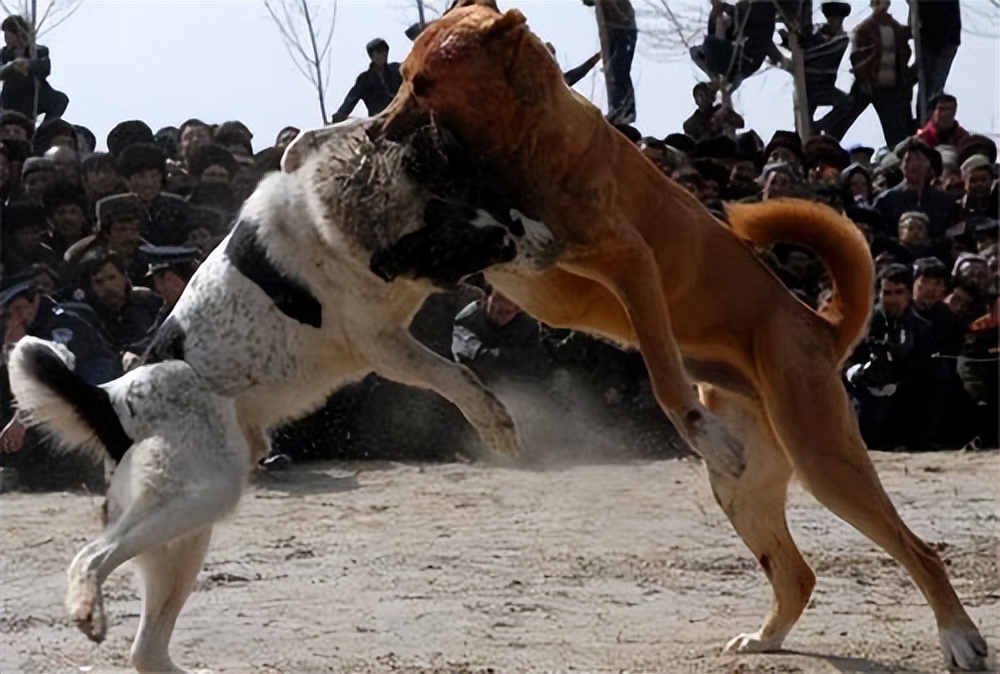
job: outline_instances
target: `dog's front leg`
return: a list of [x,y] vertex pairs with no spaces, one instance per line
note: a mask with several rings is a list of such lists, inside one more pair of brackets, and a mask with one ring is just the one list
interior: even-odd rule
[[480,435],[484,443],[493,450],[501,454],[513,456],[519,453],[519,445],[513,420],[504,406],[493,394],[486,390],[471,370],[461,365],[444,359],[425,347],[406,331],[394,334],[383,334],[379,338],[375,371],[383,377],[401,383],[432,390],[455,404]]
[[[589,246],[564,257],[560,262],[560,267],[600,283],[612,292],[624,308],[635,332],[639,347],[649,371],[654,393],[661,407],[692,448],[704,458],[709,469],[733,476],[739,476],[745,468],[746,458],[742,443],[729,432],[719,419],[700,403],[683,367],[681,353],[674,337],[662,278],[652,250],[636,233],[622,235],[597,247]],[[614,231],[623,232],[620,227]]]

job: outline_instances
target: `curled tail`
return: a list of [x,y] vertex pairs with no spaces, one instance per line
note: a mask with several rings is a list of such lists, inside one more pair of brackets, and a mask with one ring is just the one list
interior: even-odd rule
[[835,343],[839,354],[844,357],[862,335],[873,305],[874,271],[869,247],[859,229],[848,219],[825,205],[805,200],[780,199],[757,204],[728,204],[726,210],[731,229],[739,236],[749,240],[756,246],[764,247],[778,242],[800,245],[812,251],[819,257],[832,281],[832,296],[828,304],[816,312],[831,324],[835,334]]
[[103,388],[89,384],[74,373],[70,366],[73,361],[72,354],[61,345],[32,337],[24,337],[17,344],[10,355],[9,370],[11,388],[17,403],[19,418],[28,426],[42,425],[69,449],[88,452],[101,459],[105,454],[119,462],[132,443],[112,405],[108,394]]

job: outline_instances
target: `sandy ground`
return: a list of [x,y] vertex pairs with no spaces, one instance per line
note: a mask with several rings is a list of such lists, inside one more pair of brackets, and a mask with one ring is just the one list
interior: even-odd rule
[[[789,510],[792,531],[819,576],[813,601],[779,655],[720,655],[721,646],[734,634],[755,629],[770,603],[768,583],[713,501],[701,465],[690,458],[514,469],[486,465],[304,464],[250,487],[237,513],[218,526],[205,569],[174,633],[172,655],[183,666],[217,672],[411,672],[466,673],[547,671],[768,672],[943,671],[932,615],[921,596],[896,563],[795,486]],[[2,496],[1,672],[85,672],[125,670],[140,605],[128,567],[115,572],[104,587],[111,625],[106,643],[93,645],[64,616],[65,569],[76,550],[98,532],[101,497],[74,493],[9,493]],[[909,525],[942,552],[958,592],[989,642],[994,670],[1000,625],[998,577],[998,453],[875,454],[884,482]]]

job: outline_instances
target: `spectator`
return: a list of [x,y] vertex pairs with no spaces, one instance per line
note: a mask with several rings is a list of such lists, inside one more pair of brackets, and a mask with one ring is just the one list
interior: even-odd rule
[[874,189],[872,177],[868,170],[858,163],[852,163],[841,172],[841,199],[845,207],[852,205],[869,210],[873,207]]
[[123,370],[128,371],[139,365],[155,334],[177,302],[197,268],[200,251],[189,247],[167,247],[143,246],[142,251],[149,261],[147,276],[151,277],[154,293],[163,300],[154,321],[142,339],[127,345],[122,360]]
[[63,119],[56,118],[44,121],[37,129],[32,138],[33,153],[40,156],[45,154],[48,149],[55,147],[67,147],[75,151],[78,151],[78,140],[75,128]]
[[850,3],[844,2],[822,2],[821,9],[826,21],[811,34],[803,37],[800,42],[803,53],[806,91],[809,119],[813,120],[817,107],[845,105],[849,100],[849,95],[836,87],[836,80],[840,64],[851,40],[843,27],[844,21],[851,11]]
[[142,240],[141,233],[148,215],[137,195],[129,193],[107,196],[96,204],[97,222],[97,229],[95,233],[82,239],[68,249],[64,257],[73,279],[79,280],[78,274],[81,258],[91,249],[105,247],[116,253],[123,262],[129,278],[134,285],[141,285],[146,273],[148,264],[144,254],[139,250],[139,246],[149,242]]
[[51,161],[55,169],[56,174],[56,179],[62,181],[78,186],[81,182],[81,166],[78,153],[70,147],[64,146],[53,146],[43,154],[44,158]]
[[[920,50],[918,58],[922,71],[918,99],[921,103],[920,112],[921,120],[926,119],[926,113],[932,112],[935,107],[929,103],[944,90],[953,61],[961,42],[961,13],[959,0],[916,0],[916,14],[911,12],[911,20],[915,15],[919,22]],[[911,26],[912,31],[918,27]]]
[[51,266],[57,264],[57,259],[53,251],[41,242],[48,229],[45,210],[39,203],[31,201],[11,202],[2,209],[2,232],[3,236],[2,257],[3,271],[4,275],[15,274],[26,270],[36,263],[43,263]]
[[961,172],[964,185],[964,194],[959,203],[960,213],[960,219],[965,220],[981,216],[990,217],[996,219],[998,215],[995,208],[991,208],[991,191],[996,178],[994,164],[988,160],[985,156],[976,154],[966,159],[961,166]]
[[766,201],[771,199],[792,197],[800,195],[801,177],[789,164],[780,162],[766,164],[758,180],[762,187],[761,200]]
[[683,124],[684,133],[697,142],[718,135],[725,135],[732,136],[736,130],[745,127],[745,120],[730,107],[715,103],[715,92],[709,84],[702,82],[695,85],[692,94],[696,105],[696,109]]
[[943,236],[957,216],[957,205],[947,194],[932,184],[936,176],[941,173],[942,165],[940,154],[920,139],[911,138],[897,148],[896,155],[900,157],[904,181],[895,187],[884,191],[877,197],[874,207],[887,223],[897,223],[904,212],[919,211],[927,215],[929,220],[929,235],[933,240]]
[[87,196],[78,186],[62,181],[57,181],[48,186],[43,195],[42,203],[49,226],[42,239],[42,243],[53,251],[55,269],[61,273],[64,267],[64,256],[68,249],[90,233],[90,226],[86,216],[88,209]]
[[358,102],[364,102],[369,116],[374,116],[387,107],[402,83],[399,62],[388,63],[389,44],[381,38],[375,38],[365,46],[370,60],[369,68],[359,75],[338,110],[333,113],[330,123],[337,123],[343,121],[352,113]]
[[469,304],[455,317],[452,344],[452,352],[456,361],[468,365],[487,385],[506,379],[543,380],[552,374],[552,363],[542,345],[541,324],[522,312],[518,306],[498,292],[493,292],[483,299]]
[[891,264],[879,271],[877,297],[868,333],[848,360],[846,377],[858,406],[860,428],[867,445],[873,449],[926,448],[928,440],[927,420],[930,404],[927,389],[932,340],[932,325],[914,313],[911,300],[912,273],[907,266]]
[[14,110],[4,110],[0,116],[0,138],[22,140],[30,143],[35,132],[35,126],[32,120],[23,114]]
[[913,264],[913,309],[916,314],[932,324],[931,357],[927,392],[930,398],[928,430],[934,442],[952,446],[961,445],[970,439],[965,430],[968,426],[970,411],[967,397],[962,388],[955,365],[964,336],[964,326],[960,320],[943,302],[947,289],[949,278],[948,270],[938,258],[930,257],[917,259]]
[[2,311],[4,352],[26,334],[60,343],[67,347],[76,357],[75,372],[87,382],[93,384],[100,384],[119,376],[121,372],[118,362],[107,343],[90,321],[92,316],[85,308],[73,303],[58,304],[49,297],[39,293],[34,279],[37,273],[30,271],[26,274],[16,276],[4,275],[0,283],[0,307]]
[[275,148],[283,150],[298,136],[301,131],[297,127],[291,126],[287,126],[280,130],[275,139]]
[[128,191],[125,181],[118,173],[115,156],[109,153],[97,152],[84,159],[81,165],[83,187],[87,195],[88,201],[88,214],[93,214],[96,203],[103,198],[115,194]]
[[151,129],[146,123],[140,120],[126,120],[115,125],[108,134],[106,141],[109,153],[116,158],[129,146],[136,143],[154,143],[154,137]]
[[631,68],[637,42],[638,33],[634,8],[630,0],[602,0],[596,3],[592,0],[584,0],[584,4],[595,6],[598,20],[603,22],[607,41],[603,46],[606,51],[606,70],[605,75],[608,81],[608,106],[607,119],[615,124],[632,124],[636,118],[636,107],[635,94],[631,77]]
[[803,149],[801,137],[795,131],[776,130],[763,150],[764,164],[783,162],[790,165],[796,170],[800,170],[803,157]]
[[96,246],[84,254],[79,263],[79,276],[85,301],[94,311],[98,318],[96,326],[107,339],[120,361],[131,344],[141,341],[155,322],[163,300],[147,288],[134,287],[128,277],[124,261],[114,252],[103,246]]
[[192,155],[189,170],[190,175],[198,182],[208,182],[229,185],[231,180],[235,177],[239,169],[237,161],[231,152],[219,144],[213,142],[200,146]]
[[979,443],[973,442],[973,446],[996,447],[998,442],[997,434],[998,430],[998,376],[1000,332],[998,328],[998,291],[995,277],[987,293],[988,309],[970,324],[964,338],[958,361],[958,375],[974,406],[973,431],[979,438]]
[[[775,4],[770,0],[739,0],[735,6],[732,28],[723,36],[717,35],[718,23],[713,27],[710,20],[709,32],[701,46],[691,48],[691,57],[695,64],[713,79],[721,78],[727,81],[729,91],[736,89],[743,80],[756,72],[769,55],[778,60],[784,59],[772,41],[776,23]],[[726,14],[720,3],[713,1],[713,10],[719,18]],[[721,6],[716,13],[716,5]]]
[[894,146],[912,134],[914,123],[910,104],[913,74],[907,65],[911,54],[908,43],[910,31],[892,18],[888,12],[890,0],[871,0],[872,13],[854,29],[850,59],[855,79],[848,100],[838,105],[816,124],[816,128],[840,140],[869,105],[875,106],[887,144]]
[[11,15],[2,21],[5,44],[0,53],[0,77],[3,81],[3,87],[0,93],[0,108],[19,112],[33,121],[38,115],[45,115],[46,120],[62,116],[70,100],[65,94],[54,89],[47,80],[51,70],[49,51],[45,46],[35,44],[32,28],[22,16]]
[[40,203],[45,189],[56,179],[57,175],[55,164],[49,159],[41,157],[28,157],[22,165],[20,186],[22,195],[25,199]]
[[957,313],[965,325],[986,313],[988,309],[987,302],[987,292],[990,286],[992,276],[987,259],[981,255],[970,253],[962,253],[957,258],[952,269],[951,277],[956,291],[960,289],[968,296],[968,301]]
[[155,245],[178,245],[186,239],[190,228],[186,204],[178,195],[163,192],[167,176],[166,153],[157,145],[150,143],[134,143],[124,149],[118,159],[118,171],[125,180],[129,189],[142,203],[148,214],[143,223],[142,238]]
[[933,148],[941,145],[948,145],[956,148],[960,146],[968,139],[970,134],[963,128],[956,119],[957,105],[957,98],[949,94],[939,93],[928,103],[928,108],[931,112],[930,119],[925,126],[918,131],[917,137],[924,141]]

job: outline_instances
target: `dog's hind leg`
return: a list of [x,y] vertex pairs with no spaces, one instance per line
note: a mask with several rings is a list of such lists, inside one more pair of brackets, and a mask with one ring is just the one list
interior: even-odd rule
[[207,552],[211,536],[211,528],[207,527],[199,532],[178,538],[162,546],[145,551],[135,558],[136,572],[142,584],[142,613],[138,630],[131,652],[132,663],[138,672],[180,672],[169,656],[169,644],[176,620],[192,589]]
[[[133,484],[122,484],[132,478],[129,463],[145,448],[140,444],[131,449],[116,472],[109,495],[122,504],[121,516],[107,526],[99,537],[80,550],[68,569],[67,609],[73,622],[92,640],[101,642],[106,634],[107,624],[100,587],[112,571],[125,562],[144,552],[162,545],[176,538],[209,527],[231,510],[237,504],[245,476],[245,468],[221,464],[195,465],[183,474],[186,480],[152,483],[138,476]],[[134,495],[128,495],[129,489],[136,489]],[[205,477],[198,481],[199,473]]]
[[[885,550],[909,572],[934,612],[946,663],[949,668],[967,670],[985,669],[986,644],[975,625],[961,604],[938,554],[904,524],[881,484],[862,439],[845,391],[831,364],[818,361],[810,368],[790,368],[783,364],[772,368],[762,390],[768,415],[803,485],[824,505]],[[782,337],[777,337],[772,347],[782,354]],[[795,340],[795,336],[786,333],[786,339]]]
[[747,453],[747,465],[743,475],[735,477],[714,471],[709,472],[714,496],[736,530],[762,567],[773,589],[773,603],[770,611],[757,632],[738,635],[727,644],[726,651],[758,652],[778,649],[808,603],[815,581],[815,575],[801,555],[788,530],[785,512],[787,490],[792,471],[791,465],[776,441],[759,402],[714,387],[699,385],[704,404],[720,417],[731,432],[743,438]]
[[406,331],[379,335],[376,356],[373,362],[375,371],[386,378],[401,383],[433,390],[454,404],[479,433],[484,443],[494,451],[511,456],[518,454],[519,445],[513,420],[502,403],[479,382],[474,373],[466,367],[444,359],[425,347]]

